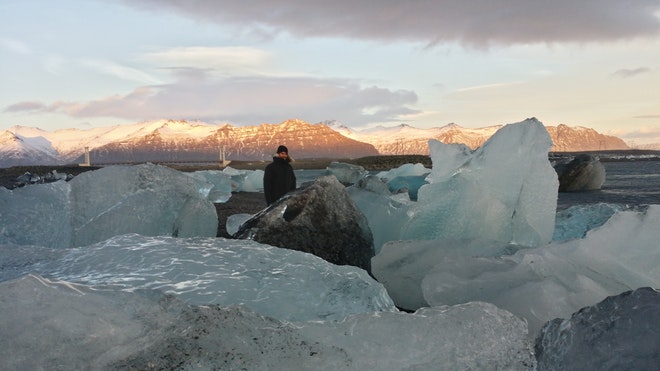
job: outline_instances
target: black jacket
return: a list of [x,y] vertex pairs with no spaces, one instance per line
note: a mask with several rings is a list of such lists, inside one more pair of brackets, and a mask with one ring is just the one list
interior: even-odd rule
[[296,178],[292,167],[287,160],[285,160],[279,157],[273,157],[273,162],[266,166],[263,180],[264,192],[267,204],[271,204],[288,192],[296,189]]

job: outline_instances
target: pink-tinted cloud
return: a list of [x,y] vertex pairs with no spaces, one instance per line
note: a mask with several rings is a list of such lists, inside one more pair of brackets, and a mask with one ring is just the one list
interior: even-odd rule
[[44,103],[40,102],[32,101],[28,101],[24,102],[20,102],[9,106],[4,109],[4,112],[38,112],[43,111],[47,109],[47,107]]
[[251,125],[267,122],[278,122],[285,119],[297,117],[313,122],[334,119],[358,125],[374,122],[399,121],[401,116],[418,112],[408,106],[417,102],[417,96],[413,91],[401,90],[394,91],[378,87],[362,87],[354,81],[335,79],[251,77],[238,77],[222,79],[211,79],[202,73],[194,73],[187,70],[179,74],[180,79],[176,83],[141,87],[126,95],[117,95],[86,102],[56,102],[48,105],[32,102],[17,103],[9,107],[12,111],[46,111],[63,113],[77,118],[102,117],[113,117],[134,120],[144,120],[166,118],[198,119],[211,122],[229,122],[239,125]]

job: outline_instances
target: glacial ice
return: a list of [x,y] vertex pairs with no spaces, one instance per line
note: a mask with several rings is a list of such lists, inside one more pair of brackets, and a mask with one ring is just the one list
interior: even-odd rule
[[[608,296],[641,287],[660,287],[660,252],[658,248],[660,217],[660,205],[652,205],[645,211],[622,211],[615,214],[602,226],[588,232],[585,238],[552,243],[548,245],[532,249],[521,249],[512,255],[495,257],[474,256],[465,262],[449,260],[438,261],[423,277],[421,287],[425,301],[431,306],[456,304],[473,301],[487,301],[526,319],[531,333],[536,333],[546,321],[556,318],[566,318],[579,309],[596,303]],[[422,269],[428,265],[423,255],[408,255],[407,264],[417,265]]]
[[341,184],[348,185],[355,184],[369,173],[362,166],[351,164],[339,162],[331,162],[326,169],[326,175],[334,175]]
[[62,180],[53,183],[37,184],[10,190],[0,186],[0,244],[5,243],[23,245],[39,245],[63,248],[71,246],[72,234],[71,224],[72,206],[70,199],[70,185]]
[[[208,199],[214,188],[213,180],[183,176],[145,164],[143,169],[119,170],[92,183],[94,192],[114,197],[114,204],[105,198],[86,211],[86,183],[75,186],[61,182],[0,191],[0,328],[0,365],[31,369],[56,361],[64,368],[161,366],[165,369],[178,363],[193,367],[245,367],[255,369],[366,369],[377,363],[383,369],[477,368],[534,369],[534,361],[523,337],[534,337],[545,321],[565,317],[610,295],[641,287],[660,287],[659,206],[633,211],[606,204],[569,208],[555,215],[557,178],[549,179],[546,165],[548,144],[536,119],[505,127],[496,139],[474,152],[464,146],[429,142],[434,165],[417,203],[410,201],[407,193],[392,194],[383,180],[367,175],[346,190],[366,217],[372,232],[377,255],[372,259],[372,272],[381,283],[371,280],[364,271],[348,266],[334,266],[310,255],[246,241],[205,238],[174,238],[169,236],[216,234],[217,216]],[[172,222],[165,236],[125,234],[128,224],[141,224],[140,218]],[[80,211],[99,236],[71,228],[84,220],[75,215]],[[251,172],[235,172],[232,191],[242,188]],[[72,240],[91,240],[93,245],[70,249]],[[118,185],[130,190],[126,200],[111,190]],[[394,303],[408,310],[431,305],[412,314],[396,311]],[[28,273],[66,281],[56,284]],[[161,297],[160,291],[171,293],[175,297]],[[93,285],[92,289],[71,282]]]
[[[407,193],[392,195],[387,187],[385,183],[373,176],[367,176],[355,185],[346,188],[347,192],[358,208],[365,216],[373,237],[374,250],[377,255],[381,248],[385,242],[399,239],[400,235],[400,230],[396,226],[400,224],[402,220],[408,220],[407,212],[410,206],[410,200]],[[405,194],[405,199],[400,196]]]
[[393,179],[397,177],[416,176],[428,175],[431,171],[431,169],[426,168],[423,164],[419,163],[414,164],[408,163],[409,164],[404,164],[396,168],[385,171],[379,172],[376,176],[383,179],[389,180]]
[[217,232],[217,214],[214,206],[207,198],[212,185],[207,182],[168,168],[151,164],[131,166],[111,166],[80,174],[70,181],[34,185],[9,191],[3,188],[0,192],[0,220],[1,226],[0,243],[62,247],[85,246],[123,233],[138,233],[146,235],[189,236],[215,236]]
[[161,236],[151,237],[132,234],[113,237],[105,241],[88,246],[66,250],[65,254],[51,261],[38,260],[29,250],[0,244],[1,266],[11,272],[11,277],[0,277],[6,279],[33,272],[49,278],[97,286],[114,286],[125,290],[156,289],[173,294],[190,304],[242,304],[261,314],[283,320],[340,319],[350,314],[377,311],[396,311],[394,305],[382,284],[378,283],[363,270],[352,266],[335,266],[311,254],[261,244],[254,241],[217,238],[177,238]]
[[[472,240],[425,240],[391,241],[384,244],[379,253],[372,260],[372,271],[377,280],[383,284],[398,307],[408,310],[415,310],[429,305],[425,298],[422,289],[422,284],[427,275],[437,271],[452,277],[454,281],[470,279],[486,268],[492,270],[498,268],[497,264],[485,258],[511,254],[516,248],[500,242],[474,239]],[[506,261],[500,261],[501,268],[510,268],[514,264]],[[444,282],[437,282],[442,287]]]
[[223,203],[228,201],[231,196],[232,190],[232,179],[230,175],[218,170],[203,170],[199,171],[183,173],[190,176],[212,184],[212,187],[209,191],[207,198],[210,202],[217,203]]
[[[412,217],[403,227],[400,239],[464,239],[473,238],[493,240],[527,246],[538,246],[551,241],[554,225],[558,184],[557,176],[547,157],[552,141],[544,126],[534,118],[520,123],[507,125],[500,129],[481,147],[469,154],[458,146],[448,147],[436,142],[430,146],[434,169],[427,179],[431,182],[419,189],[418,202],[411,210]],[[446,152],[454,154],[448,161],[451,165],[461,165],[453,170],[448,166],[442,164]],[[436,164],[442,169],[435,170]]]
[[227,232],[230,236],[236,233],[244,222],[253,217],[255,215],[251,214],[240,213],[238,214],[229,215],[226,221],[225,228]]
[[537,366],[527,339],[525,322],[488,303],[472,303],[451,307],[427,308],[416,313],[380,312],[351,315],[341,321],[283,322],[256,314],[244,307],[197,306],[187,305],[173,297],[165,297],[151,290],[125,292],[108,289],[98,290],[64,281],[52,281],[36,275],[28,275],[12,281],[0,282],[0,294],[3,319],[0,323],[0,358],[7,369],[40,369],[56,367],[64,369],[239,369],[300,370],[336,369],[349,370],[380,369],[384,370],[419,369],[485,369],[530,370]]
[[575,238],[583,238],[589,230],[593,229],[602,225],[615,213],[624,209],[623,205],[615,204],[598,203],[590,205],[576,205],[560,211],[556,213],[555,228],[553,236],[553,241],[562,241]]
[[263,179],[264,171],[259,169],[255,170],[242,170],[226,167],[222,172],[230,177],[232,182],[232,192],[263,192]]
[[418,192],[420,188],[427,183],[425,174],[420,176],[399,176],[392,179],[387,183],[390,191],[394,193],[400,193],[404,191],[408,193],[409,198],[414,201],[417,201],[418,197]]

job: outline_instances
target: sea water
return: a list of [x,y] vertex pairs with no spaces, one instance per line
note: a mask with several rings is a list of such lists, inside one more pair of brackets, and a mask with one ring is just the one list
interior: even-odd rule
[[[654,160],[634,159],[636,160],[612,161],[601,161],[606,170],[605,182],[599,191],[562,192],[558,194],[557,210],[562,210],[575,205],[587,205],[601,203],[608,203],[631,207],[654,204],[660,204],[660,160]],[[318,177],[326,174],[326,169],[305,169],[301,170],[295,170],[298,186],[306,182],[312,181]],[[381,171],[370,172],[375,175]]]
[[601,203],[619,204],[623,206],[632,207],[654,204],[660,204],[660,161],[655,160],[631,160],[629,161],[612,161],[602,162],[606,171],[605,181],[600,190],[576,192],[561,192],[558,196],[558,210],[562,210],[575,205],[585,205]]

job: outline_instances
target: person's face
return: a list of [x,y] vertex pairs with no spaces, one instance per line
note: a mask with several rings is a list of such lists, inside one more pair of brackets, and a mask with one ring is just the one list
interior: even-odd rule
[[287,159],[288,155],[288,153],[286,152],[279,152],[278,154],[280,158],[281,158],[285,160]]

